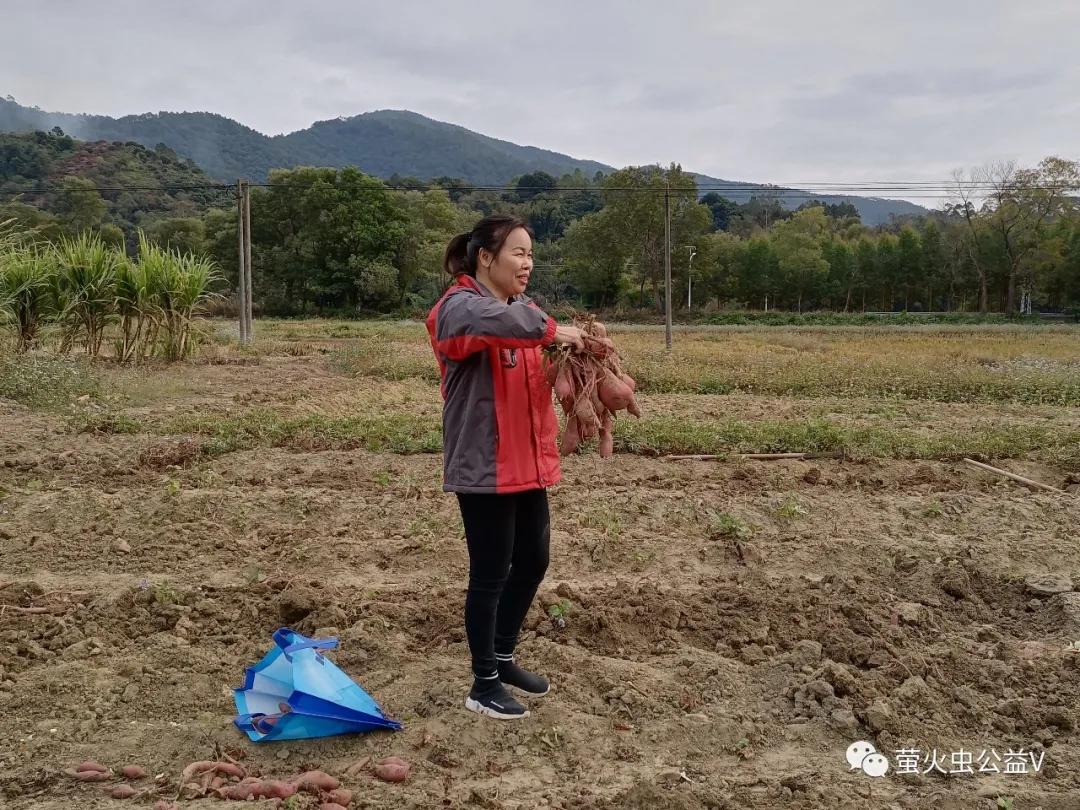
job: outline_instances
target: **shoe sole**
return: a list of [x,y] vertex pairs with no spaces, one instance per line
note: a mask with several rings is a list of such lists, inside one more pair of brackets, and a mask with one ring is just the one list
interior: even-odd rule
[[527,708],[523,713],[519,714],[515,713],[512,714],[500,712],[477,701],[470,697],[465,698],[465,707],[469,710],[482,715],[502,720],[512,720],[525,718],[531,715]]

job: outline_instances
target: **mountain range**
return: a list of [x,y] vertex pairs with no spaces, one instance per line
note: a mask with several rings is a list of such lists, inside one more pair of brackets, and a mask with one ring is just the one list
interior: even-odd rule
[[[557,177],[580,170],[588,176],[615,171],[614,167],[535,147],[514,144],[404,110],[383,110],[318,122],[307,128],[283,135],[268,136],[227,117],[209,112],[160,112],[118,117],[45,111],[22,105],[10,96],[0,100],[0,132],[25,132],[60,127],[66,134],[82,140],[134,142],[150,148],[164,144],[195,163],[213,177],[226,182],[240,178],[264,180],[271,169],[306,165],[339,167],[351,165],[377,177],[409,176],[427,180],[438,177],[460,178],[478,185],[503,185],[524,174],[540,170]],[[907,201],[844,195],[822,195],[696,174],[698,183],[741,203],[758,193],[779,192],[784,205],[793,207],[810,200],[852,203],[859,211],[863,222],[870,225],[886,222],[893,216],[925,214],[923,208]]]

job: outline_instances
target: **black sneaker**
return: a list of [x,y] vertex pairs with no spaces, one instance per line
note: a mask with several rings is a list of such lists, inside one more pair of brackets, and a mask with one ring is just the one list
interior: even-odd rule
[[512,658],[497,660],[499,679],[502,683],[514,687],[532,697],[538,697],[547,694],[550,688],[548,681],[541,676],[526,670],[517,665]]
[[502,720],[522,719],[529,716],[530,712],[507,691],[500,681],[494,680],[495,685],[487,689],[480,691],[474,686],[464,703],[466,708],[477,713]]

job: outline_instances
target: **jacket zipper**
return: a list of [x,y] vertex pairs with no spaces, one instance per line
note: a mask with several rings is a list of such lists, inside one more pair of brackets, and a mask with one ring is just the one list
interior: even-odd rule
[[535,404],[533,400],[530,381],[529,367],[527,359],[528,352],[522,352],[522,364],[525,378],[529,408],[530,430],[530,439],[533,450],[533,457],[536,467],[538,483],[543,487],[547,485],[540,469],[539,458],[539,448],[537,448],[534,416]]

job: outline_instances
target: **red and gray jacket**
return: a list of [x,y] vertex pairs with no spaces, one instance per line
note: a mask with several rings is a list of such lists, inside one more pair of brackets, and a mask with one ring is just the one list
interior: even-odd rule
[[505,304],[472,276],[461,275],[430,311],[426,323],[431,343],[440,367],[443,408],[444,491],[467,493],[510,493],[552,486],[561,479],[557,441],[558,426],[550,388],[543,371],[541,347],[552,344],[557,324],[523,294]]

